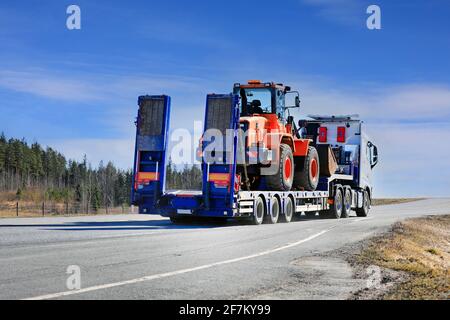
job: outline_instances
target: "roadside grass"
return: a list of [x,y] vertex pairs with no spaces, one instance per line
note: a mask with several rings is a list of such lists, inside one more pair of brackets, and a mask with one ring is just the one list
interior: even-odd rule
[[408,276],[406,281],[396,285],[378,298],[390,300],[407,299],[450,299],[450,215],[444,216],[431,216],[423,218],[410,219],[403,222],[396,223],[388,234],[371,240],[368,245],[356,258],[357,262],[366,265],[373,265],[397,271],[405,272]]
[[132,207],[127,206],[109,207],[108,208],[102,207],[96,209],[90,208],[89,211],[84,210],[80,207],[69,206],[67,211],[66,204],[62,203],[47,203],[44,207],[44,213],[41,204],[29,201],[21,201],[19,205],[19,211],[17,215],[16,201],[6,202],[0,203],[0,219],[5,218],[17,218],[50,217],[54,217],[63,216],[67,217],[72,216],[84,216],[107,215],[129,214],[134,212]]
[[130,214],[135,213],[131,209],[127,209],[124,213],[119,206],[118,208],[109,208],[107,212],[103,209],[96,212],[92,212],[86,213],[87,212],[75,213],[68,213],[70,214],[62,213],[47,213],[43,214],[37,211],[29,212],[20,212],[19,217],[14,210],[4,211],[0,211],[0,219],[13,218],[31,218],[54,217],[69,217],[90,216],[117,215]]
[[394,204],[398,204],[412,202],[426,199],[424,198],[381,198],[379,199],[372,199],[372,205],[375,206],[387,205]]

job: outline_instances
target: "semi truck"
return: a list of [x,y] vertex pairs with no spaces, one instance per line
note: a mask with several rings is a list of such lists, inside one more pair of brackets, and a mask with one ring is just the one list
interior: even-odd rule
[[[378,162],[378,149],[364,132],[364,123],[355,115],[334,115],[330,116],[312,115],[300,120],[298,128],[289,110],[300,106],[299,93],[282,84],[252,80],[244,84],[235,83],[231,94],[207,94],[204,124],[204,132],[197,151],[202,173],[202,190],[166,190],[166,165],[168,158],[169,123],[171,100],[168,95],[145,95],[138,98],[138,113],[136,121],[136,137],[133,180],[131,194],[131,203],[138,207],[140,214],[154,214],[168,217],[175,223],[204,218],[225,219],[248,219],[257,225],[264,223],[291,222],[295,216],[305,214],[308,218],[318,214],[324,218],[346,218],[354,211],[358,217],[366,217],[369,213],[373,191],[372,173]],[[293,95],[295,103],[291,106],[287,106],[288,95]]]

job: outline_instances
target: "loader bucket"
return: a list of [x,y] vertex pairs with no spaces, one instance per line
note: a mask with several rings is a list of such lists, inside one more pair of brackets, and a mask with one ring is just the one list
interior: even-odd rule
[[333,175],[336,171],[338,167],[337,161],[333,152],[330,145],[326,144],[319,144],[315,146],[317,150],[319,155],[320,169],[320,175],[322,176],[329,177]]

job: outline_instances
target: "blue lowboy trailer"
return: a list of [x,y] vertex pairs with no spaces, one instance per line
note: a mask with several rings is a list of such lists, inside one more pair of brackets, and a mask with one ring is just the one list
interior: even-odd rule
[[325,145],[333,151],[332,157],[336,160],[337,168],[331,176],[321,176],[317,189],[313,191],[296,190],[286,191],[269,190],[265,188],[249,188],[243,181],[246,170],[242,170],[243,165],[239,161],[242,140],[240,119],[242,110],[240,96],[233,94],[209,94],[206,99],[206,109],[204,123],[204,131],[212,129],[218,130],[225,135],[225,131],[232,134],[228,138],[228,143],[232,143],[232,148],[214,149],[214,157],[223,161],[209,161],[206,157],[208,142],[202,141],[200,149],[202,177],[202,190],[195,191],[185,190],[166,190],[166,166],[168,158],[169,121],[171,101],[169,95],[140,96],[138,100],[139,109],[136,124],[136,139],[133,181],[131,193],[132,204],[138,206],[140,214],[155,214],[170,218],[174,223],[194,218],[204,218],[237,219],[242,218],[251,219],[255,224],[268,223],[275,223],[279,221],[290,222],[295,215],[304,214],[308,216],[319,215],[329,218],[347,218],[353,209],[358,216],[368,216],[372,193],[372,171],[378,160],[377,147],[368,139],[363,130],[363,122],[351,116],[311,116],[307,121],[307,129],[311,135],[311,143],[318,147]]

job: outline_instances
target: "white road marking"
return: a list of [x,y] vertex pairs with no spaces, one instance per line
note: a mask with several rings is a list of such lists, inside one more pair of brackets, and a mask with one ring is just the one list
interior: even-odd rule
[[373,219],[375,217],[365,217],[363,218],[359,218],[358,220],[354,220],[348,223],[351,224],[357,223]]
[[24,299],[25,300],[42,300],[53,299],[61,297],[73,295],[110,288],[143,282],[158,279],[169,277],[219,266],[246,260],[263,256],[294,247],[314,239],[332,230],[335,226],[324,230],[323,230],[304,239],[277,248],[264,251],[254,254],[246,256],[213,263],[191,268],[183,269],[175,271],[152,275],[142,277],[129,280],[94,286],[83,288],[79,290],[74,290],[38,296]]

